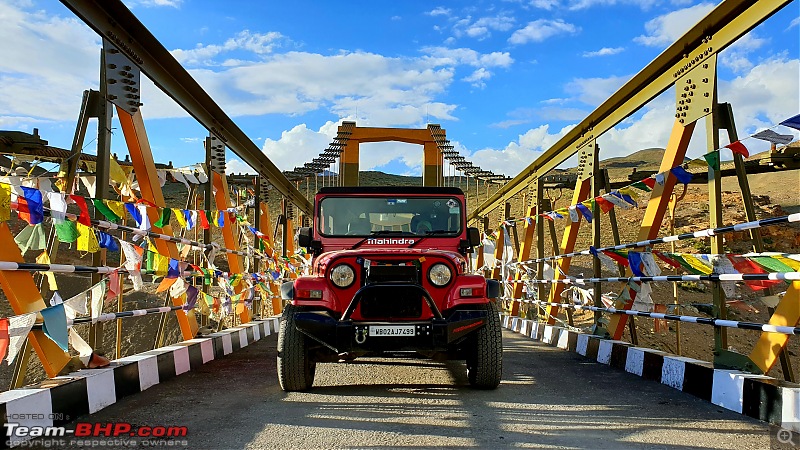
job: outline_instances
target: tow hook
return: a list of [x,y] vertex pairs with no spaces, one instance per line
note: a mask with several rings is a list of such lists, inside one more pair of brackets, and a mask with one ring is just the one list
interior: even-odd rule
[[361,344],[362,344],[366,341],[368,332],[367,328],[359,328],[355,330],[355,339],[356,343]]

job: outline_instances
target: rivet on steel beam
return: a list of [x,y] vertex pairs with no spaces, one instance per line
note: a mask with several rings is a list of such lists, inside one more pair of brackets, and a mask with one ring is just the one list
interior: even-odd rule
[[703,67],[704,69],[708,69],[709,65],[708,64],[704,64]]
[[687,113],[686,112],[682,112],[681,115],[681,117],[686,117]]
[[125,67],[124,65],[124,70],[128,71],[132,70],[132,67],[127,65]]
[[107,65],[108,68],[113,70],[114,69],[117,67],[116,64],[111,64],[111,63]]
[[684,119],[679,119],[680,124],[681,123],[684,123]]
[[708,108],[704,108],[704,112],[707,113],[711,112],[710,111],[710,109]]
[[696,89],[696,85],[694,84],[692,84],[691,87],[691,89]]
[[117,99],[117,96],[112,94],[110,94],[106,97],[110,100],[113,100]]
[[704,97],[709,97],[710,95],[710,93],[706,93],[708,92],[704,93]]
[[709,79],[708,78],[704,78],[703,77],[702,82],[707,83],[709,82]]
[[107,84],[114,84],[118,81],[115,79],[107,79]]
[[686,99],[686,103],[691,103],[691,99]]

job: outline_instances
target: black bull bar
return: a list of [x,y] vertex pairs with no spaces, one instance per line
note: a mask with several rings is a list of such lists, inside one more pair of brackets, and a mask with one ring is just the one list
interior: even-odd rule
[[[298,329],[310,338],[338,353],[347,353],[355,350],[370,351],[413,351],[417,350],[446,351],[450,345],[456,343],[486,324],[488,312],[484,309],[455,309],[444,317],[427,291],[417,284],[403,283],[367,284],[357,291],[341,318],[337,319],[326,311],[302,311],[294,313],[294,320]],[[409,289],[417,291],[426,302],[433,313],[433,318],[426,320],[400,320],[386,321],[374,320],[352,321],[351,316],[366,294],[384,294],[389,302],[394,291],[398,289]]]

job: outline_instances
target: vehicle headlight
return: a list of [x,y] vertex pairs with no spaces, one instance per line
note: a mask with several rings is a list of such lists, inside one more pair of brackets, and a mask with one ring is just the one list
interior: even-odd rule
[[340,288],[345,288],[350,286],[354,282],[355,276],[355,272],[349,265],[345,264],[341,264],[334,267],[331,271],[330,277],[333,284]]
[[449,267],[445,264],[441,263],[437,263],[430,268],[428,273],[428,277],[432,284],[440,287],[448,284],[452,277],[452,273]]

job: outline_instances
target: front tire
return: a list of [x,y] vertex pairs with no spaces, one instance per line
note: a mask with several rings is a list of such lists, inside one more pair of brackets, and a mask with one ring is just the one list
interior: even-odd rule
[[471,341],[471,346],[468,350],[467,364],[467,376],[471,386],[478,389],[495,389],[499,386],[502,376],[502,331],[496,303],[491,301],[486,306],[488,316],[486,325],[477,331]]
[[313,385],[316,363],[310,359],[305,335],[297,329],[294,317],[294,313],[299,309],[293,305],[289,304],[284,307],[279,330],[278,343],[277,369],[280,386],[285,391],[306,391]]

